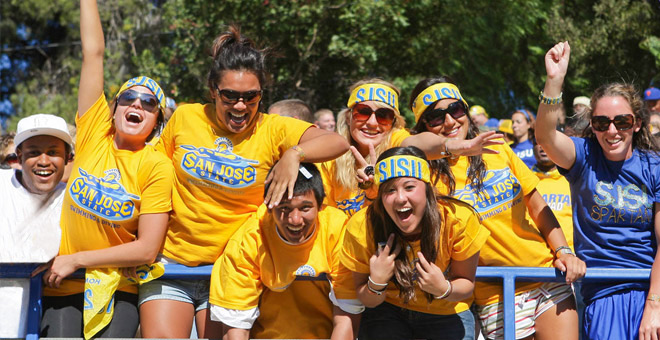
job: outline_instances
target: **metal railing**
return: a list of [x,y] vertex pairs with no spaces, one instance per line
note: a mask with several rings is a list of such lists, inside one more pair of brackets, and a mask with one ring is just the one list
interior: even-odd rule
[[[563,274],[553,268],[521,267],[478,267],[476,275],[478,281],[497,281],[503,283],[504,321],[504,334],[505,340],[515,340],[515,308],[514,303],[516,282],[561,282],[565,280]],[[582,282],[633,281],[648,281],[650,276],[650,269],[625,269],[589,268]],[[26,340],[39,340],[39,326],[41,311],[41,275],[31,278],[31,283]],[[210,278],[212,266],[187,267],[182,265],[166,265],[165,273],[162,278],[167,279],[184,279],[193,280]],[[39,264],[0,264],[0,278],[30,278],[31,273]],[[79,278],[84,277],[84,271],[79,271],[74,275]]]

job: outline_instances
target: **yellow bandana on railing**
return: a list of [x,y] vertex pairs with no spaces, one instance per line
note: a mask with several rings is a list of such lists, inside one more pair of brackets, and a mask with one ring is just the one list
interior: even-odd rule
[[457,99],[463,101],[466,107],[468,107],[467,103],[461,95],[459,89],[454,84],[448,83],[438,83],[427,88],[418,95],[415,99],[412,106],[412,110],[415,116],[415,121],[418,122],[422,114],[429,106],[437,101],[444,99]]
[[144,86],[151,90],[158,100],[160,108],[164,110],[166,106],[166,99],[163,91],[156,81],[146,76],[139,76],[134,78],[130,79],[123,84],[117,93],[115,97],[116,98],[123,92],[129,88],[135,86]]
[[430,172],[428,162],[423,159],[413,156],[401,155],[389,157],[381,161],[376,164],[376,172],[375,179],[377,184],[381,184],[390,179],[398,177],[411,177],[419,179],[430,184]]
[[347,103],[347,108],[352,108],[355,104],[366,101],[379,101],[387,104],[398,110],[398,95],[396,91],[390,87],[380,84],[373,84],[366,84],[356,87],[351,93],[351,95]]
[[137,267],[138,280],[122,276],[120,270],[116,268],[87,268],[85,275],[84,308],[83,315],[84,329],[83,331],[85,339],[90,339],[111,322],[114,312],[114,295],[116,290],[126,286],[148,282],[161,276],[164,274],[164,267],[162,263],[156,263],[151,265],[144,265]]

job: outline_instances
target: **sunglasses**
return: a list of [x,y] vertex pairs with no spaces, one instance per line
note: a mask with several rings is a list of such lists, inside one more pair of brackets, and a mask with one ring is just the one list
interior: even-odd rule
[[391,125],[393,122],[395,117],[395,113],[393,109],[387,108],[379,108],[375,111],[369,106],[365,104],[356,104],[353,108],[352,116],[355,121],[360,122],[364,122],[368,121],[373,114],[375,114],[377,123],[384,126]]
[[618,131],[623,131],[633,128],[635,120],[634,115],[630,114],[623,114],[617,115],[612,120],[605,116],[592,116],[591,121],[592,128],[596,131],[603,132],[608,131],[610,124],[613,123]]
[[227,89],[222,89],[216,88],[220,97],[222,101],[228,104],[236,104],[241,98],[245,104],[253,104],[261,100],[262,92],[261,90],[253,90],[245,92],[241,92]]
[[144,110],[149,112],[153,112],[159,107],[159,102],[155,95],[151,94],[139,92],[129,89],[120,94],[117,100],[117,104],[124,106],[129,106],[134,103],[136,99],[140,99],[141,105]]
[[3,163],[7,164],[11,164],[18,163],[19,160],[17,154],[15,153],[11,153],[6,155],[3,161]]
[[429,127],[435,127],[444,124],[446,116],[448,113],[453,119],[457,119],[465,116],[467,111],[465,106],[462,101],[457,101],[450,104],[446,109],[442,109],[438,108],[431,111],[424,115],[424,119]]

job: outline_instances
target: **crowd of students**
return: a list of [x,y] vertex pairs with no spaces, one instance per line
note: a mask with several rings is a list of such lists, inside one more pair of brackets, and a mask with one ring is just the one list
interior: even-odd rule
[[[74,142],[63,119],[50,115],[35,115],[20,120],[14,140],[16,169],[0,171],[0,184],[13,198],[2,200],[2,262],[47,262],[33,273],[43,273],[44,291],[41,335],[51,337],[135,337],[138,329],[147,338],[188,338],[195,323],[199,338],[474,339],[479,332],[487,339],[503,338],[502,285],[475,281],[476,266],[520,266],[553,267],[565,273],[565,282],[517,284],[516,291],[516,339],[604,339],[655,339],[660,333],[660,280],[656,265],[660,192],[660,148],[651,133],[649,111],[632,85],[608,83],[596,91],[582,114],[590,124],[571,138],[556,129],[562,110],[562,86],[571,53],[568,43],[558,43],[545,54],[547,81],[539,97],[538,117],[528,110],[515,111],[511,118],[512,145],[505,143],[502,134],[479,127],[489,122],[485,109],[468,104],[455,81],[445,76],[421,79],[407,102],[415,117],[415,125],[407,130],[400,109],[400,90],[391,82],[374,77],[352,84],[345,109],[338,114],[335,129],[332,112],[295,111],[318,125],[282,115],[261,113],[261,100],[266,80],[266,55],[234,25],[214,39],[207,83],[211,103],[181,104],[170,117],[163,89],[146,75],[129,79],[109,101],[104,89],[104,38],[96,0],[80,0],[80,26],[83,56],[76,121],[75,160],[72,155]],[[651,268],[651,282],[588,283],[580,286],[586,308],[580,329],[573,283],[585,275],[587,267]],[[24,336],[27,280],[0,281],[0,296],[15,297],[2,311],[3,336]],[[165,263],[189,266],[214,265],[210,280],[161,280]],[[85,279],[70,279],[71,273],[85,268]],[[73,160],[69,177],[63,181],[65,165]],[[293,100],[277,106],[298,105]]]

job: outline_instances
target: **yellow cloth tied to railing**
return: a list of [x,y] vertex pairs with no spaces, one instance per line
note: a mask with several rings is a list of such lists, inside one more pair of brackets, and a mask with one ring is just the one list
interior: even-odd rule
[[164,266],[161,262],[149,265],[143,265],[136,268],[138,279],[123,276],[120,269],[116,268],[87,268],[85,275],[84,308],[83,315],[83,320],[84,326],[83,331],[85,339],[90,339],[111,322],[114,312],[114,295],[116,290],[130,285],[141,284],[148,282],[161,276],[164,274]]

